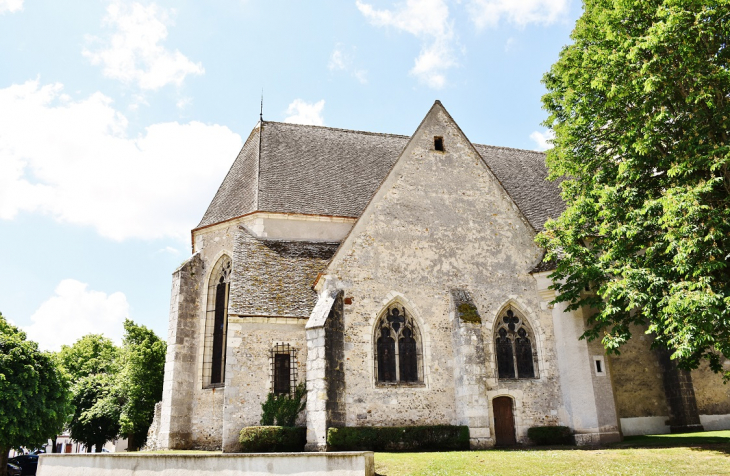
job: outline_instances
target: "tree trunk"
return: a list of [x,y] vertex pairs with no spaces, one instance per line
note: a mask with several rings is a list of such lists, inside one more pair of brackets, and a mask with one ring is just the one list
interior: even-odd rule
[[101,453],[105,442],[97,442],[95,445],[95,452],[97,453]]
[[127,434],[128,445],[126,451],[135,451],[137,450],[134,435],[135,434],[131,432]]
[[51,453],[58,453],[57,444],[57,435],[55,435],[52,440],[52,444]]
[[7,470],[8,456],[9,448],[5,446],[0,444],[0,476],[7,476]]

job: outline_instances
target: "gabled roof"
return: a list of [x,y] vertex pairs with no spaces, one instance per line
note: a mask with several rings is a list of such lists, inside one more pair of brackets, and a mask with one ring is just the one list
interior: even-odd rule
[[[408,136],[374,133],[322,127],[272,122],[263,122],[256,127],[247,140],[197,228],[210,225],[258,211],[351,217],[358,218],[409,140]],[[564,208],[557,183],[546,181],[547,171],[542,153],[524,150],[478,145],[474,145],[476,149],[534,228],[539,231],[548,217],[556,218]]]

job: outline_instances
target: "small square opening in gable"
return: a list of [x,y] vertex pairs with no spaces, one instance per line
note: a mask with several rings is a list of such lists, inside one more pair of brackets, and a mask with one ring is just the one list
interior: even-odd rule
[[434,138],[434,150],[439,151],[444,151],[444,147],[443,138],[444,137],[436,136]]

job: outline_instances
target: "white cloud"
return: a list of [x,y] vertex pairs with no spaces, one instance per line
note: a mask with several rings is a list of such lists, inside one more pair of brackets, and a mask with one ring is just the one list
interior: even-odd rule
[[22,329],[27,333],[29,339],[38,342],[40,349],[58,351],[63,344],[70,345],[83,336],[90,333],[103,334],[120,345],[123,332],[123,320],[129,316],[129,305],[125,295],[119,291],[109,295],[103,292],[88,290],[88,285],[73,279],[66,279],[61,281],[55,290],[55,294],[43,303],[39,307],[31,317],[32,324]]
[[310,104],[300,99],[295,99],[288,107],[286,112],[287,116],[284,120],[284,122],[291,123],[324,126],[324,120],[322,116],[322,111],[324,107],[325,101],[321,100],[315,103]]
[[348,72],[362,84],[367,84],[367,71],[363,69],[358,69],[354,67],[354,53],[349,53],[345,51],[343,45],[338,44],[330,57],[328,64],[328,69],[331,71],[341,71]]
[[478,28],[491,27],[497,26],[501,20],[523,27],[530,23],[547,25],[554,23],[562,18],[567,13],[570,0],[470,0],[467,6],[472,20]]
[[547,130],[543,132],[535,131],[530,134],[530,139],[534,141],[537,145],[537,150],[544,151],[553,147],[553,143],[548,142],[554,138],[554,134],[552,130]]
[[188,74],[204,74],[204,69],[201,63],[194,63],[177,50],[171,52],[161,44],[166,38],[168,33],[166,24],[171,23],[167,12],[153,3],[146,7],[136,2],[129,5],[116,1],[109,5],[103,23],[116,30],[106,42],[97,38],[90,38],[91,41],[105,43],[106,47],[96,51],[84,50],[83,53],[94,65],[103,64],[103,75],[127,83],[136,83],[141,89],[156,90],[168,84],[173,83],[179,86]]
[[0,0],[0,14],[11,13],[22,10],[23,6],[24,0]]
[[348,68],[349,58],[347,58],[345,53],[339,48],[342,48],[338,45],[331,55],[328,65],[329,70],[345,70]]
[[189,106],[192,102],[192,98],[188,97],[181,97],[176,103],[176,107],[181,110],[182,110]]
[[62,222],[92,226],[103,236],[117,240],[132,238],[154,239],[166,236],[188,240],[190,229],[196,225],[242,144],[241,137],[223,126],[191,122],[183,125],[176,122],[153,124],[136,137],[127,137],[127,118],[112,107],[112,100],[98,92],[78,102],[63,94],[61,84],[40,85],[37,80],[0,89],[0,219],[11,219],[21,212],[45,213]]
[[407,0],[406,5],[400,4],[396,10],[375,10],[372,5],[364,3],[360,0],[356,0],[357,9],[375,26],[392,27],[411,34],[421,40],[421,50],[410,73],[418,78],[422,82],[435,89],[441,89],[447,83],[446,71],[457,65],[454,49],[455,38],[453,24],[449,19],[449,10],[445,0]]
[[513,37],[509,37],[505,43],[505,47],[504,48],[505,52],[508,52],[512,50],[515,43],[515,39]]
[[177,255],[181,252],[179,250],[175,248],[170,246],[167,246],[155,252],[158,254],[161,253],[167,253],[173,255]]

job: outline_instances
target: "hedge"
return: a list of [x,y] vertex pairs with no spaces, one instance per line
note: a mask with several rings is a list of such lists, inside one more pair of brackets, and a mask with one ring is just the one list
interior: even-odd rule
[[306,441],[306,428],[302,427],[258,426],[245,427],[241,430],[239,438],[241,452],[246,453],[287,452],[299,452],[303,451]]
[[532,442],[539,446],[548,445],[574,445],[575,443],[572,430],[570,428],[563,426],[537,426],[528,429],[528,436]]
[[345,451],[365,450],[374,451],[428,451],[469,450],[469,430],[467,426],[436,425],[434,426],[383,427],[353,427],[329,428],[327,434],[327,444],[332,450]]

